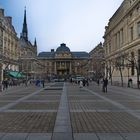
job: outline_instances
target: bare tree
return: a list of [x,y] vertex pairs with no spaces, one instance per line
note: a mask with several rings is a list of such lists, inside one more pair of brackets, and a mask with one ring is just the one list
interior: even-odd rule
[[136,70],[137,82],[137,87],[140,88],[140,77],[139,79],[140,71],[140,60],[139,56],[134,54],[134,52],[131,52],[131,54],[126,54],[125,53],[124,58],[127,62],[126,67],[130,68],[131,66],[131,72],[133,75],[133,71]]
[[111,83],[112,86],[113,82],[112,76],[115,68],[112,61],[108,61],[111,63],[109,64],[106,63],[105,65],[106,65],[105,69],[106,67],[106,77],[110,79]]

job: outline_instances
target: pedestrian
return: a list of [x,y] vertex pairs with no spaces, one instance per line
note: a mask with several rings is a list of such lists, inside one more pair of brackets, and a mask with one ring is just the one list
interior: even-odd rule
[[8,80],[6,78],[5,81],[4,79],[2,83],[3,87],[3,91],[4,90],[8,88]]
[[83,84],[84,87],[86,84],[86,80],[84,78],[82,82]]
[[128,83],[128,87],[133,87],[133,80],[130,78],[129,77]]
[[41,80],[37,79],[35,84],[36,86],[40,86],[40,81]]
[[98,78],[97,81],[98,87],[100,83],[99,79]]
[[89,86],[89,81],[90,80],[86,79],[86,85]]
[[80,81],[79,86],[81,89],[83,86],[83,81]]
[[104,79],[103,80],[103,92],[107,92],[108,79],[106,78]]
[[41,82],[44,89],[45,83],[44,79],[43,78]]

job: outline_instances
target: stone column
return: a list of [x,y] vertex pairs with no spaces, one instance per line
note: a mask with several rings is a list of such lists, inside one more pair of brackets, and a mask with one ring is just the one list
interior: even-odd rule
[[56,69],[56,63],[58,62],[55,62],[55,71],[54,69],[55,74],[57,74]]
[[70,61],[70,74],[72,74],[72,65]]
[[61,60],[59,63],[60,64],[59,66],[61,69],[62,64]]
[[67,64],[66,60],[64,63],[64,67],[66,70],[67,66],[66,64]]
[[3,88],[2,87],[3,75],[2,64],[0,64],[0,90],[1,92]]

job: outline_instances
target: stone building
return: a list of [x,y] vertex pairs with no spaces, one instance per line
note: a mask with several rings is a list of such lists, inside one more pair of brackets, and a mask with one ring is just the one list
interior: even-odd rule
[[87,74],[87,70],[85,66],[86,66],[89,59],[89,54],[86,52],[71,52],[69,48],[65,45],[67,44],[62,43],[56,50],[55,52],[53,48],[50,52],[43,52],[39,53],[38,58],[38,59],[42,65],[45,65],[45,67],[44,69],[40,69],[40,71],[39,73],[43,75],[39,75],[45,78],[69,78],[71,76],[79,75],[86,76]]
[[94,49],[89,52],[90,59],[89,64],[89,69],[88,71],[89,77],[93,79],[94,80],[100,79],[104,77],[104,51],[102,43],[101,43],[97,45]]
[[6,16],[4,14],[4,9],[0,9],[0,81],[1,81],[5,78],[7,78],[7,74],[12,74],[9,72],[13,71],[17,71],[19,70],[18,63],[19,65],[18,60],[20,53],[20,51],[18,47],[18,38],[14,28],[12,24],[12,17]]
[[121,5],[118,9],[110,19],[108,24],[105,29],[106,29],[104,36],[104,44],[105,56],[106,70],[106,74],[110,79],[112,84],[121,85],[123,86],[126,85],[130,86],[128,82],[131,79],[133,82],[133,86],[138,86],[140,75],[140,0],[124,0]]
[[19,60],[20,64],[20,71],[22,71],[26,77],[27,79],[34,78],[32,79],[36,78],[36,75],[37,71],[36,71],[38,63],[37,56],[37,43],[35,38],[34,46],[29,40],[28,37],[27,19],[26,18],[26,10],[25,8],[24,14],[24,18],[22,32],[20,36],[19,42],[20,54]]

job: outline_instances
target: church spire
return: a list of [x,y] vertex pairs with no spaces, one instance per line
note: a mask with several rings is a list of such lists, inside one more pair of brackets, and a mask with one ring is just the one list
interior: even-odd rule
[[28,31],[27,26],[26,13],[26,8],[25,6],[24,15],[24,19],[22,31],[21,36],[21,38],[26,39],[24,40],[28,41]]
[[35,37],[34,46],[35,47],[37,47],[37,42]]
[[37,44],[36,37],[34,43],[35,54],[37,55]]

